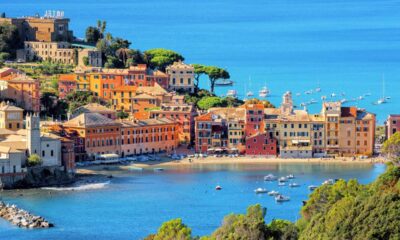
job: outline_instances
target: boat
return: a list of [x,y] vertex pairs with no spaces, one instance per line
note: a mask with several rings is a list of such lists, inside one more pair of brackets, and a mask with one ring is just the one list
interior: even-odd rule
[[293,182],[294,183],[290,183],[289,186],[290,187],[299,187],[301,186],[297,183]]
[[365,97],[370,96],[371,96],[371,93],[365,93],[364,95]]
[[270,196],[276,196],[280,193],[277,191],[271,190],[273,191],[268,192],[267,194]]
[[217,86],[231,86],[233,85],[233,81],[228,79],[222,79],[224,80],[218,81],[214,84]]
[[289,201],[290,199],[289,197],[279,194],[275,196],[275,201],[278,202],[282,202]]
[[129,165],[128,170],[133,171],[143,171],[143,168],[134,166],[130,166]]
[[334,180],[333,179],[330,179],[326,180],[321,184],[326,185],[333,185],[334,184]]
[[332,99],[334,97],[336,97],[336,93],[332,93],[331,95]]
[[349,101],[346,100],[348,99],[342,99],[339,101],[343,104]]
[[269,191],[265,188],[258,188],[253,191],[257,194],[267,193]]
[[327,97],[325,96],[321,96],[321,100],[325,101]]
[[164,171],[164,169],[162,168],[154,168],[154,171]]
[[287,184],[284,182],[280,182],[279,181],[278,186],[285,186]]
[[218,185],[214,188],[217,190],[222,190],[222,187],[219,185]]
[[259,95],[260,97],[264,97],[268,96],[269,92],[270,93],[267,87],[265,86],[259,91]]
[[315,185],[309,185],[308,188],[311,192],[312,191],[316,189],[317,188],[319,187]]
[[309,103],[310,104],[314,104],[319,102],[313,99],[311,99]]
[[294,179],[295,178],[293,174],[290,174],[285,178],[290,179]]
[[321,88],[319,87],[318,86],[315,90],[315,92],[321,92]]
[[360,96],[359,95],[358,100],[363,100],[364,98],[364,96]]
[[386,97],[385,94],[385,80],[383,75],[382,80],[382,96],[381,98],[377,100],[376,104],[378,105],[382,104],[387,103],[387,100],[391,98],[390,97]]
[[280,182],[286,182],[287,180],[287,178],[285,177],[281,177],[277,180]]
[[301,93],[296,93],[296,96],[301,96]]
[[249,97],[250,97],[254,95],[253,92],[249,91],[245,94]]
[[227,94],[225,94],[229,97],[236,97],[237,95],[237,91],[235,90],[228,90]]
[[308,95],[313,93],[313,91],[311,90],[309,90],[304,92],[306,93],[304,94]]
[[264,181],[273,181],[277,180],[278,177],[277,177],[272,174],[268,174],[267,176],[264,176]]

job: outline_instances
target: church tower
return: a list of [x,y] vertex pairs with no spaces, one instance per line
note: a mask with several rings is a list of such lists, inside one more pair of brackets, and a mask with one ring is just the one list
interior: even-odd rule
[[27,140],[26,142],[29,155],[33,154],[37,154],[41,157],[41,148],[40,127],[40,118],[38,114],[37,113],[33,113],[33,114],[28,113],[26,116],[26,127],[27,135],[26,133]]
[[283,98],[281,106],[281,110],[283,114],[288,115],[292,114],[293,112],[293,106],[292,93],[289,91],[287,91],[283,96]]

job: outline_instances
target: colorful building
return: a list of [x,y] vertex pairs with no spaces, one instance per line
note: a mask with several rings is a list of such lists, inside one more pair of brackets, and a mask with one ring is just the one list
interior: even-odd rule
[[23,109],[17,107],[6,103],[1,101],[0,106],[0,128],[2,129],[6,129],[10,130],[15,131],[22,129],[23,129]]
[[177,147],[179,143],[178,138],[178,134],[176,130],[176,123],[170,119],[164,118],[156,118],[158,119],[134,120],[129,120],[119,121],[122,125],[121,136],[121,145],[122,157],[132,155],[150,153],[172,153]]
[[385,122],[385,131],[386,139],[388,139],[394,134],[399,131],[400,131],[400,114],[390,114]]
[[194,67],[190,65],[184,63],[180,61],[181,62],[175,62],[171,65],[166,68],[166,72],[169,76],[169,89],[173,91],[177,91],[179,90],[189,92],[194,92]]

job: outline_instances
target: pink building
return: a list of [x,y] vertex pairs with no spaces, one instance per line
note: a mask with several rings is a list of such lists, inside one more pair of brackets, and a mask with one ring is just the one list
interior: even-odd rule
[[253,155],[272,156],[277,156],[277,141],[268,133],[257,133],[253,135],[246,138],[246,155]]
[[392,135],[398,131],[400,131],[400,114],[390,114],[388,118],[385,123],[386,127],[386,139],[389,139]]

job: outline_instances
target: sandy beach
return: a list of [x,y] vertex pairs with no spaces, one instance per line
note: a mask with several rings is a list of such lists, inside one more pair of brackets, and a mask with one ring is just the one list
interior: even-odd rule
[[132,167],[142,168],[177,167],[193,165],[225,164],[262,164],[293,163],[319,163],[328,164],[332,163],[349,164],[363,164],[382,163],[386,160],[382,157],[375,157],[363,159],[358,158],[354,159],[350,157],[322,158],[280,158],[250,157],[218,157],[210,156],[205,158],[187,158],[180,160],[173,160],[165,158],[161,161],[137,162],[127,165],[113,164],[115,165],[97,165],[81,167],[77,168],[77,173],[84,174],[98,173],[98,171],[110,171],[127,170]]

